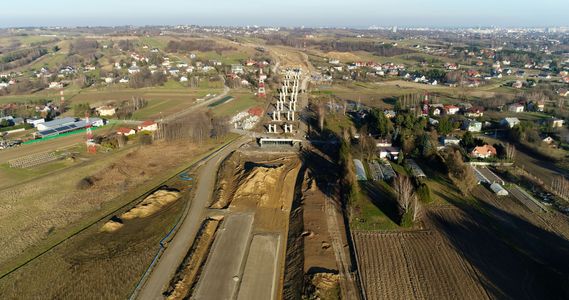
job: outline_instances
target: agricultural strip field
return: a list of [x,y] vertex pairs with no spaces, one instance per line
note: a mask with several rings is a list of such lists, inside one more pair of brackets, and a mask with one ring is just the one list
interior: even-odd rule
[[515,185],[508,189],[508,190],[511,195],[517,199],[533,212],[536,213],[545,212],[548,210],[542,205],[534,198],[526,192],[524,192],[519,186],[515,186]]
[[488,299],[482,285],[478,283],[475,272],[469,265],[442,237],[431,231],[411,232],[392,232],[388,233],[356,231],[354,237],[361,278],[366,296],[368,300],[379,299]]
[[243,280],[240,286],[237,300],[260,299],[264,299],[269,300],[276,299],[276,289],[278,285],[277,266],[278,259],[277,255],[280,245],[280,237],[277,235],[254,235],[251,244],[244,272]]
[[236,294],[240,279],[240,271],[243,264],[254,219],[253,214],[236,214],[230,216],[225,219],[221,229],[214,242],[211,253],[207,261],[193,297],[197,299],[232,299]]

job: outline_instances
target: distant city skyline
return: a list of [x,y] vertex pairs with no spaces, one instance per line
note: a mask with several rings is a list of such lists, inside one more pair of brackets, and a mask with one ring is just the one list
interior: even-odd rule
[[141,0],[105,0],[82,2],[67,0],[20,0],[2,4],[0,11],[0,27],[49,26],[75,26],[166,25],[191,24],[200,25],[241,26],[249,25],[272,26],[341,27],[366,28],[373,25],[380,26],[421,27],[546,27],[569,26],[569,19],[566,14],[569,10],[569,0],[546,0],[538,2],[523,0],[481,0],[473,2],[444,0],[429,1],[419,0],[400,0],[396,1],[374,0],[289,0],[283,3],[254,0],[224,0],[210,1],[166,0],[159,1]]

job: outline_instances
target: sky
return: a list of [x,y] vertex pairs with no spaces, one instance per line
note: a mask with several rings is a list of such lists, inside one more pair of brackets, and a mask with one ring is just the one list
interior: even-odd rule
[[373,25],[380,26],[468,27],[488,26],[509,27],[536,27],[569,26],[569,0],[478,0],[474,1],[460,0],[286,0],[282,2],[267,0],[97,0],[4,0],[0,2],[0,27],[43,26],[104,26],[127,25],[178,25],[182,24],[238,26],[247,25],[272,26],[341,27],[366,28]]

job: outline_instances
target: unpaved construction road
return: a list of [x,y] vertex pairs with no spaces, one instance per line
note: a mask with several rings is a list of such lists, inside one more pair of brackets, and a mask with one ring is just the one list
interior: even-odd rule
[[240,275],[252,228],[254,218],[254,214],[234,214],[225,218],[222,227],[218,233],[213,245],[212,250],[208,259],[203,273],[198,282],[196,289],[192,298],[197,300],[201,299],[205,300],[210,299],[234,299],[241,279]]
[[165,298],[162,294],[167,288],[171,278],[173,277],[177,268],[182,262],[184,258],[191,246],[206,214],[214,187],[218,168],[223,159],[233,151],[249,140],[246,136],[236,140],[211,157],[205,164],[200,171],[196,188],[196,194],[189,206],[183,221],[172,240],[169,243],[138,294],[138,298],[152,300]]
[[262,299],[277,299],[276,291],[278,283],[278,262],[277,252],[279,254],[280,242],[280,237],[277,235],[255,235],[252,240],[244,272],[242,284],[241,283],[237,300]]

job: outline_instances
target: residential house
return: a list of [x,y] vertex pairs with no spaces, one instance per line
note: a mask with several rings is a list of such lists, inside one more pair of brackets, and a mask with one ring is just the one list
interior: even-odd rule
[[468,119],[463,122],[463,127],[462,125],[463,130],[465,130],[469,132],[480,132],[482,129],[482,122],[470,119]]
[[170,75],[175,76],[177,76],[179,72],[179,69],[175,68],[170,68],[168,71]]
[[136,131],[134,129],[122,127],[120,128],[118,128],[116,132],[118,136],[119,135],[128,136],[136,134]]
[[563,97],[568,97],[569,95],[569,90],[564,88],[558,90],[558,94]]
[[135,74],[140,72],[140,68],[138,66],[134,65],[132,66],[128,69],[128,73],[131,74]]
[[525,106],[519,103],[515,103],[510,105],[509,104],[508,111],[516,113],[519,113],[524,112]]
[[485,144],[487,145],[479,146],[475,147],[471,152],[471,156],[484,159],[491,157],[496,157],[497,153],[496,149],[491,145]]
[[550,145],[556,141],[550,136],[546,136],[546,137],[542,139],[542,142],[548,145]]
[[142,123],[137,127],[139,131],[154,131],[158,130],[158,125],[157,123],[153,121],[147,120]]
[[26,119],[26,123],[29,124],[30,124],[37,128],[37,125],[45,122],[45,119],[43,118],[28,118],[30,119]]
[[555,118],[551,118],[546,121],[548,125],[552,127],[553,128],[559,128],[563,127],[564,123],[564,120],[562,119]]
[[400,152],[400,148],[396,147],[380,147],[378,150],[380,158],[383,159],[388,159],[397,160]]
[[236,74],[244,74],[244,69],[242,65],[240,64],[233,64],[231,67],[231,73]]
[[446,114],[450,115],[454,115],[459,112],[460,108],[456,106],[452,105],[445,105],[444,107]]
[[459,145],[461,141],[462,140],[458,138],[453,136],[448,136],[444,137],[441,137],[440,140],[441,144],[446,147],[447,146],[455,145]]
[[465,116],[471,118],[475,118],[482,117],[484,114],[484,108],[482,107],[472,107],[466,110],[468,111],[465,112]]
[[517,125],[520,124],[520,120],[517,118],[508,117],[503,119],[500,122],[501,125],[510,128],[512,128]]

